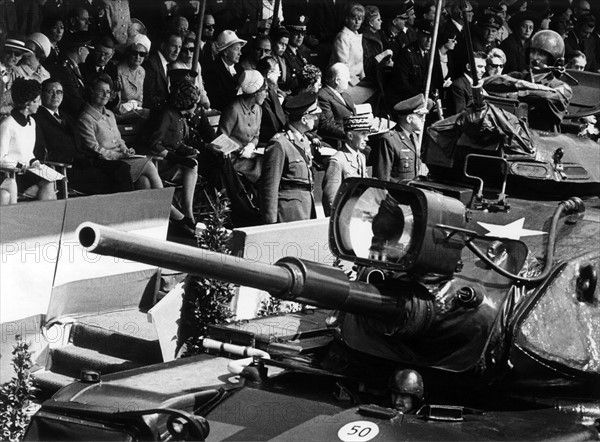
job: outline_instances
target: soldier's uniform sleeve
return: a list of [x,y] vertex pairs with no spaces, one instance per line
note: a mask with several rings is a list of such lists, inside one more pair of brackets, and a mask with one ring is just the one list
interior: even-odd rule
[[395,155],[393,146],[391,142],[389,133],[381,137],[379,145],[371,152],[372,158],[372,171],[373,177],[381,180],[390,181],[391,171],[394,163]]
[[282,142],[286,141],[282,134],[276,134],[271,141],[265,152],[260,183],[261,216],[265,224],[277,223],[279,187],[285,164],[285,154]]
[[323,180],[322,187],[323,191],[322,198],[323,209],[326,216],[330,216],[332,210],[334,199],[343,179],[343,169],[337,157],[334,155],[330,160],[325,174]]

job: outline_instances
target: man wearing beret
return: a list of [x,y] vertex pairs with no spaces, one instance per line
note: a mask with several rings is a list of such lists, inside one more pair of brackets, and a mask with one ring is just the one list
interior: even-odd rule
[[277,134],[271,139],[265,153],[260,184],[261,213],[262,221],[266,224],[304,220],[316,218],[313,190],[314,183],[311,168],[312,159],[311,154],[311,144],[305,133],[313,130],[318,119],[321,111],[317,104],[317,96],[313,93],[304,93],[288,98],[284,103],[284,110],[288,115],[289,122],[284,131]]
[[345,133],[344,146],[330,158],[322,184],[323,192],[322,200],[324,212],[326,216],[330,216],[333,208],[333,204],[338,190],[343,180],[349,177],[366,177],[366,159],[364,153],[367,146],[366,142],[370,133],[372,114],[362,114],[360,115],[352,115],[345,118],[343,124]]
[[78,65],[85,62],[91,50],[91,38],[87,32],[84,31],[67,34],[61,41],[61,52],[59,62],[49,69],[51,76],[59,80],[63,87],[64,91],[64,98],[60,109],[75,118],[78,116],[84,104],[84,80]]
[[396,104],[394,109],[398,114],[398,124],[394,130],[390,130],[379,138],[379,144],[371,151],[370,160],[373,167],[373,177],[386,181],[400,182],[412,179],[419,174],[420,164],[420,155],[417,144],[417,134],[423,130],[426,115],[433,104],[431,100],[426,100],[422,93]]

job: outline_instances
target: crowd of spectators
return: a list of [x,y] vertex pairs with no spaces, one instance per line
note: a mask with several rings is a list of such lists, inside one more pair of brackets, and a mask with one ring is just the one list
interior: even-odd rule
[[[277,222],[273,200],[273,178],[263,176],[273,170],[274,146],[282,144],[280,134],[289,134],[283,144],[297,138],[300,155],[293,160],[305,162],[310,176],[314,157],[320,160],[316,167],[328,167],[319,150],[328,145],[336,150],[365,151],[362,136],[348,134],[343,121],[357,113],[356,105],[369,100],[377,114],[389,116],[408,132],[385,140],[386,144],[406,142],[411,119],[398,110],[424,92],[429,60],[434,57],[430,97],[439,102],[437,115],[446,117],[462,111],[472,103],[471,85],[477,80],[528,69],[530,42],[535,33],[546,28],[557,32],[565,42],[565,60],[552,60],[572,69],[600,72],[600,38],[596,24],[599,6],[587,0],[445,0],[436,47],[432,47],[437,2],[430,0],[371,1],[329,0],[207,0],[204,16],[200,0],[141,1],[121,0],[0,0],[0,115],[2,126],[0,166],[24,165],[24,171],[42,159],[71,163],[70,182],[87,194],[162,187],[162,181],[178,178],[183,184],[183,203],[172,211],[174,221],[191,230],[195,222],[193,209],[194,187],[205,166],[203,157],[214,138],[222,133],[240,147],[222,157],[250,182],[250,193],[266,222]],[[24,174],[28,180],[6,178],[2,184],[2,204],[16,203],[16,193],[34,186],[38,199],[54,198],[47,181]],[[135,145],[128,146],[119,132],[124,123],[145,128]],[[465,35],[469,28],[476,66],[470,66]],[[221,113],[217,133],[208,125],[208,114]],[[333,162],[338,172],[345,157],[337,156]],[[365,174],[357,162],[363,153],[354,157],[353,168]],[[380,170],[383,180],[396,172]],[[145,153],[164,160],[151,162]],[[296,126],[291,125],[290,112],[294,113]],[[294,185],[283,185],[293,193]],[[327,211],[333,203],[329,194]]]

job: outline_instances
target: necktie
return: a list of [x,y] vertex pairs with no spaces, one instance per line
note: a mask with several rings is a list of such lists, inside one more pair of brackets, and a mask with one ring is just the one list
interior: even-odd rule
[[362,157],[363,156],[359,153],[358,153],[357,157],[359,176],[361,178],[365,177],[364,163]]
[[53,114],[56,119],[59,123],[59,124],[63,125],[63,123],[64,123],[62,118],[61,117],[58,112],[56,112]]

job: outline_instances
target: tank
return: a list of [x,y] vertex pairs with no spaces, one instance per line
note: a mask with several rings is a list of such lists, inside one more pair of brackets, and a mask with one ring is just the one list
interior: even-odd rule
[[[342,269],[288,256],[271,265],[191,247],[151,239],[84,222],[78,229],[79,242],[90,252],[118,257],[265,290],[275,297],[308,305],[312,314],[300,319],[321,325],[287,340],[273,334],[252,338],[250,347],[240,324],[214,327],[203,342],[208,354],[86,380],[67,386],[46,402],[33,417],[26,440],[49,439],[49,435],[64,440],[115,438],[144,439],[277,440],[483,440],[550,439],[597,440],[600,412],[600,291],[596,282],[600,259],[600,201],[585,187],[570,187],[585,190],[568,198],[534,200],[516,196],[519,187],[509,181],[505,159],[471,152],[463,156],[463,179],[451,181],[434,177],[403,184],[367,179],[347,179],[341,186],[330,222],[330,248],[339,259],[353,264],[358,272],[352,281]],[[416,370],[424,380],[424,406],[405,415],[392,407],[389,376],[402,368]],[[482,159],[501,166],[500,183],[490,182],[488,170],[471,171],[468,162]],[[278,317],[283,322],[299,318]],[[259,326],[264,319],[249,321]]]

